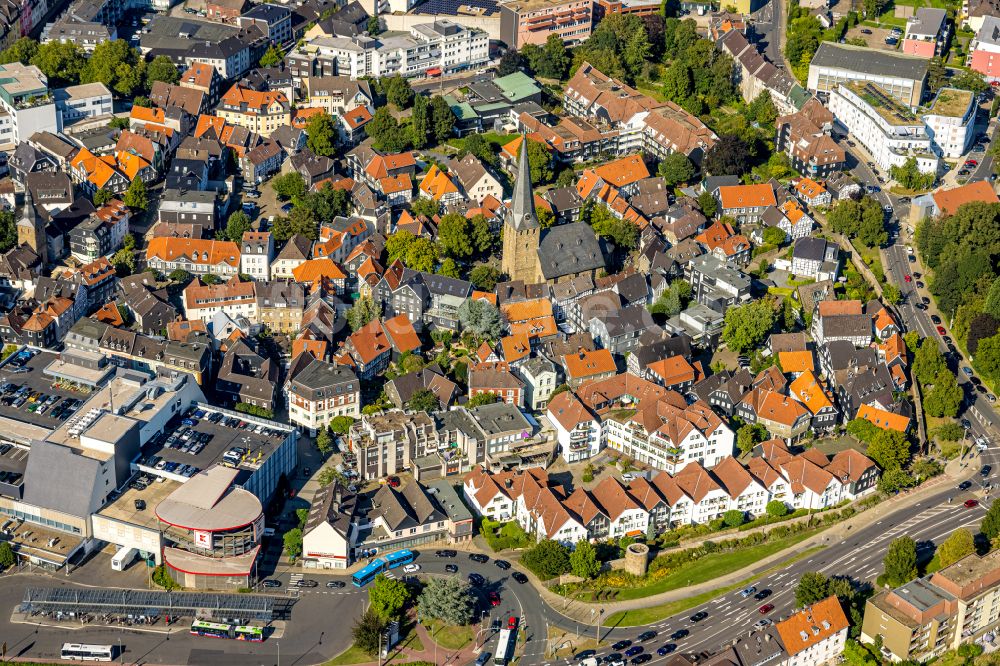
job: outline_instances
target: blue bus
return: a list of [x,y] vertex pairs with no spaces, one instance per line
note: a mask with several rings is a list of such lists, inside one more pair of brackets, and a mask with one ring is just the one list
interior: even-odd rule
[[353,585],[360,588],[365,586],[374,580],[376,576],[384,571],[385,567],[385,561],[380,558],[376,558],[361,570],[352,575],[352,581]]
[[404,549],[384,556],[386,570],[394,569],[412,562],[415,560],[416,554],[410,550]]
[[412,551],[404,549],[373,560],[366,566],[352,576],[352,582],[355,587],[363,587],[373,581],[377,575],[384,572],[413,562],[417,555]]

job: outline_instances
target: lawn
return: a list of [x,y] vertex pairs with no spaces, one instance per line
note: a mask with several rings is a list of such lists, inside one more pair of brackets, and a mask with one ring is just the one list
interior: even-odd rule
[[755,580],[771,572],[782,568],[822,550],[825,546],[815,546],[786,560],[762,573],[747,578],[734,584],[680,600],[661,605],[628,611],[614,613],[605,620],[605,625],[609,627],[621,627],[642,626],[657,622],[676,614],[697,606],[711,600],[716,597],[746,586]]
[[448,650],[459,650],[474,640],[476,632],[472,625],[458,626],[451,625],[435,620],[426,626],[431,637],[439,646]]
[[621,588],[615,600],[620,601],[649,597],[664,592],[710,581],[739,570],[803,541],[817,533],[819,529],[807,531],[788,537],[738,551],[710,554],[675,569],[665,576],[646,586],[633,588]]
[[369,655],[365,652],[353,645],[336,657],[327,662],[324,666],[344,666],[365,663],[372,661],[373,657]]

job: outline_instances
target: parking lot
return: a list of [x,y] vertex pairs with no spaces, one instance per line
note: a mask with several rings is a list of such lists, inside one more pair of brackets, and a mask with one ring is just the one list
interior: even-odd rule
[[152,440],[144,449],[145,457],[138,463],[149,473],[179,480],[188,478],[216,463],[235,468],[245,467],[252,469],[265,460],[284,440],[287,435],[284,431],[264,427],[218,412],[211,412],[195,409],[171,422],[162,435]]
[[11,357],[0,369],[0,416],[50,429],[55,428],[75,413],[83,403],[87,395],[82,389],[78,390],[64,381],[45,376],[44,369],[58,359],[54,353],[24,350]]

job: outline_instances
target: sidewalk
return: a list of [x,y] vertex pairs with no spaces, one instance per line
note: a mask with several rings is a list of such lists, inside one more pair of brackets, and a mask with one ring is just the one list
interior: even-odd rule
[[418,650],[407,647],[390,651],[388,659],[368,662],[360,662],[355,666],[389,666],[393,663],[403,663],[421,661],[443,666],[450,664],[466,664],[475,660],[477,656],[475,641],[459,650],[448,650],[436,644],[425,627],[418,623],[414,630],[424,649]]
[[[844,540],[856,528],[866,526],[895,512],[917,504],[931,491],[939,489],[953,483],[961,476],[967,476],[969,468],[963,467],[961,461],[953,460],[948,463],[943,474],[922,485],[919,490],[899,495],[883,502],[873,508],[859,513],[847,520],[832,526],[792,547],[762,559],[752,565],[704,583],[672,590],[648,597],[619,602],[600,602],[599,606],[605,611],[605,617],[617,612],[646,608],[684,599],[740,582],[813,547],[830,545]],[[531,579],[545,603],[570,620],[588,624],[594,622],[590,609],[598,607],[590,603],[565,598],[542,586],[533,575]]]

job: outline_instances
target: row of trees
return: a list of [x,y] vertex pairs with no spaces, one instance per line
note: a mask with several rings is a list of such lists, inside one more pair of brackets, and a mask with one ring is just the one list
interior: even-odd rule
[[53,88],[83,83],[102,82],[115,94],[125,97],[134,97],[148,91],[156,80],[174,84],[179,78],[178,69],[167,56],[158,56],[147,63],[140,51],[132,47],[124,40],[113,40],[99,43],[88,57],[76,44],[54,41],[41,44],[28,37],[22,37],[0,54],[0,64],[19,62],[37,66],[48,78]]

